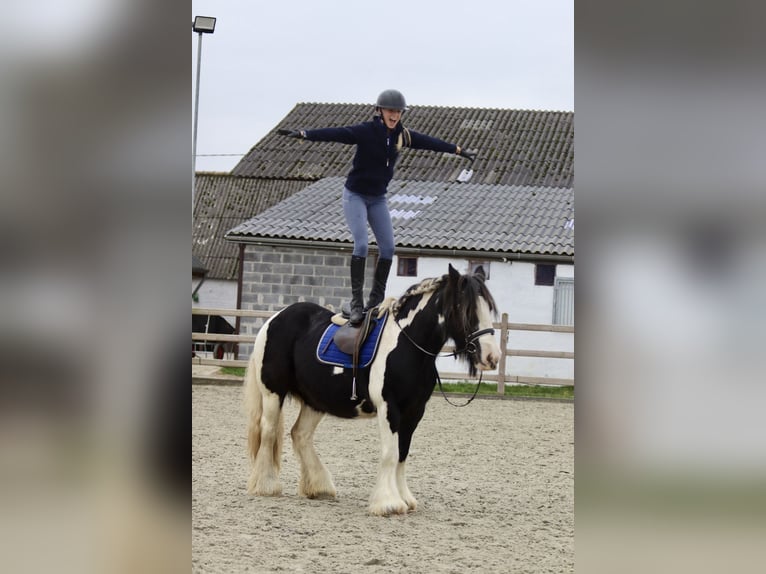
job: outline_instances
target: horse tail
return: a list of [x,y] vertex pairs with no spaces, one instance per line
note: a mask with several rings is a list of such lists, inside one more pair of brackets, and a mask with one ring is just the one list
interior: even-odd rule
[[244,399],[247,419],[248,421],[248,450],[252,461],[254,461],[260,447],[261,437],[261,425],[260,423],[263,410],[263,400],[260,388],[260,363],[254,350],[250,358],[246,371],[244,381]]

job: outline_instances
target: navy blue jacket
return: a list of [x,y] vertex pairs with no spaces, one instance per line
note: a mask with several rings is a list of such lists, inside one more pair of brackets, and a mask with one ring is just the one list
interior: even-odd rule
[[393,176],[395,163],[401,146],[447,153],[456,153],[458,146],[436,138],[410,130],[406,134],[400,121],[391,133],[378,115],[373,120],[355,125],[344,127],[305,130],[305,138],[312,141],[337,142],[347,144],[353,144],[357,146],[352,168],[346,180],[346,187],[356,193],[375,196],[385,194],[389,183]]

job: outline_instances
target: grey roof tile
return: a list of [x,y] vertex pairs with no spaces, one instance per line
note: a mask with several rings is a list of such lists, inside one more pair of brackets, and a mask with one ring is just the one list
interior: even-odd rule
[[[401,247],[476,250],[504,253],[548,254],[574,256],[574,230],[565,224],[574,217],[572,188],[545,188],[526,186],[492,185],[468,183],[420,182],[393,180],[389,186],[389,208],[399,214],[393,218],[396,243]],[[226,237],[232,241],[249,238],[268,237],[289,240],[319,240],[351,244],[351,236],[343,222],[342,197],[344,178],[334,177],[320,180],[278,204],[230,230]],[[374,244],[374,236],[370,233],[370,242]],[[404,212],[409,212],[410,216],[400,216]]]
[[196,174],[195,182],[194,213],[192,241],[192,253],[208,270],[207,277],[213,279],[236,279],[238,266],[238,253],[236,245],[226,241],[223,237],[226,231],[262,211],[271,207],[305,186],[305,182],[270,180],[236,177],[226,173],[207,173],[201,172]]
[[[574,182],[574,112],[449,107],[437,106],[411,106],[402,121],[410,128],[462,146],[478,149],[472,183],[558,187],[572,187]],[[334,143],[307,142],[277,135],[276,130],[281,128],[300,129],[349,125],[369,120],[374,106],[365,104],[298,103],[280,123],[251,149],[232,171],[234,175],[264,178],[316,180],[326,177],[345,176],[350,169],[354,151],[353,146]],[[418,181],[454,181],[466,166],[465,160],[454,155],[404,149],[397,164],[396,177],[401,180]]]
[[[209,277],[216,279],[237,279],[237,246],[223,238],[225,232],[318,180],[330,176],[346,176],[351,166],[353,147],[340,144],[314,143],[276,136],[276,129],[284,127],[319,127],[357,123],[369,119],[373,106],[361,104],[310,104],[300,103],[269,134],[256,144],[230,174],[198,172],[196,180],[193,237],[193,252],[209,270]],[[479,151],[471,181],[463,185],[489,184],[545,186],[571,188],[573,184],[573,112],[413,106],[404,118],[405,124],[414,129]],[[484,218],[501,210],[508,218],[517,217],[527,207],[511,203],[511,211],[503,194],[484,196],[478,204],[469,197],[454,198],[442,196],[440,209],[426,209],[406,194],[425,197],[439,190],[430,186],[427,193],[421,193],[408,182],[429,180],[442,186],[454,181],[466,166],[465,161],[452,155],[405,149],[396,168],[403,200],[391,207],[416,214],[414,218],[396,217],[395,226],[407,227],[411,243],[438,247],[452,241],[471,246],[476,229],[465,229],[465,222],[473,217]],[[304,238],[352,241],[341,218],[324,223],[326,232],[309,226],[294,232]],[[272,233],[276,236],[293,223],[280,223]]]

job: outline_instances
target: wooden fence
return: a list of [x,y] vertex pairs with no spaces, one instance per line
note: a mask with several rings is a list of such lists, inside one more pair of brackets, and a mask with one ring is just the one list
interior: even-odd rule
[[[508,348],[509,332],[516,331],[574,333],[574,326],[516,323],[509,323],[507,313],[503,313],[501,321],[493,324],[494,329],[499,330],[501,357],[496,371],[483,373],[483,381],[497,381],[498,394],[504,394],[505,383],[539,385],[574,386],[574,379],[564,378],[519,376],[507,373],[507,357],[521,357],[559,359],[574,359],[574,352],[521,349]],[[223,343],[232,346],[237,343],[254,343],[255,335],[242,335],[193,332],[191,341],[198,344]],[[192,308],[192,315],[213,315],[243,317],[270,318],[275,312],[232,309]],[[217,366],[242,367],[247,366],[247,360],[193,356],[192,364]],[[466,379],[466,373],[443,373],[439,375],[444,379]],[[444,352],[451,352],[455,347],[445,346]]]

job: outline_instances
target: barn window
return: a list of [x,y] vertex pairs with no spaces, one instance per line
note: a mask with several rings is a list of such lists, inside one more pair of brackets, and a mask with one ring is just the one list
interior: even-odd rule
[[482,267],[486,279],[489,280],[490,278],[490,261],[470,260],[469,263],[469,273],[473,274],[478,267]]
[[535,269],[535,285],[553,286],[555,278],[555,265],[551,264],[536,264]]
[[404,276],[413,277],[417,276],[417,258],[411,257],[398,257],[397,270],[397,276]]

